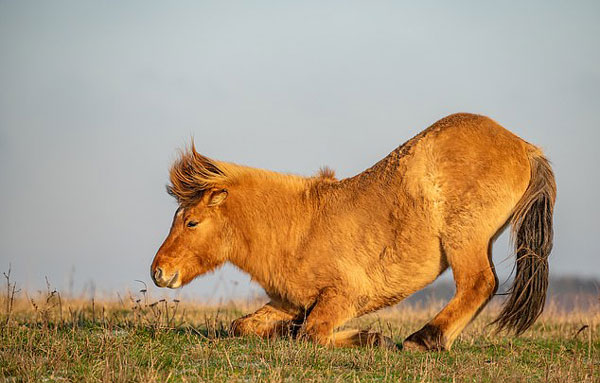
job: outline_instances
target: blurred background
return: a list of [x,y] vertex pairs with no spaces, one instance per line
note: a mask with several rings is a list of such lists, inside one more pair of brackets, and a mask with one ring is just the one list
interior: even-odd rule
[[[352,176],[366,169],[408,139],[446,114],[463,111],[489,115],[519,136],[542,147],[553,163],[559,189],[555,218],[555,247],[551,259],[551,275],[587,278],[588,282],[600,278],[599,172],[600,106],[600,1],[461,2],[243,1],[123,1],[117,2],[0,0],[0,271],[12,270],[12,277],[22,289],[45,289],[46,281],[65,291],[92,294],[139,288],[138,279],[150,284],[149,269],[153,256],[167,234],[176,204],[165,192],[169,165],[192,135],[200,152],[212,158],[308,176],[325,164],[336,170],[338,177]],[[261,295],[262,289],[230,265],[209,276],[201,277],[177,293],[204,299]],[[514,262],[504,234],[494,248],[494,258],[502,281],[508,278]]]

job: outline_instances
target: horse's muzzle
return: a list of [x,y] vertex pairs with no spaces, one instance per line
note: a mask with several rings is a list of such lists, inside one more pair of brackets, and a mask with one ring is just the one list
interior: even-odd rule
[[157,267],[153,273],[150,274],[155,284],[159,287],[163,287],[176,288],[181,285],[179,278],[179,271],[175,272],[173,275],[167,276],[160,267]]

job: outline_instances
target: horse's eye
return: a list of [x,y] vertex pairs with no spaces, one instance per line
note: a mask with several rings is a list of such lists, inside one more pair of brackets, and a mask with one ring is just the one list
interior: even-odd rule
[[198,225],[198,222],[194,221],[190,221],[187,223],[187,227],[194,227]]

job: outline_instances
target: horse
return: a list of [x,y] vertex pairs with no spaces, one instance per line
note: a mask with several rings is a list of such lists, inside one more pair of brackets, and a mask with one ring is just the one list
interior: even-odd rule
[[[498,282],[491,255],[492,243],[509,224],[516,257],[514,281],[499,315],[493,322],[498,328],[520,335],[533,324],[543,310],[548,283],[548,259],[553,243],[553,211],[556,195],[556,185],[551,165],[539,148],[525,141],[486,116],[462,113],[448,116],[436,122],[368,169],[353,177],[338,180],[333,171],[327,168],[310,177],[279,173],[210,159],[197,152],[193,140],[190,147],[182,151],[170,170],[170,184],[166,190],[179,202],[169,233],[152,262],[151,277],[158,287],[178,288],[228,262],[247,273],[263,287],[270,301],[255,312],[233,321],[231,328],[236,336],[253,335],[268,337],[289,335],[331,347],[370,346],[411,350],[448,350],[461,332],[496,293]],[[456,288],[455,295],[435,317],[399,345],[380,333],[361,330],[336,331],[348,320],[396,304],[432,282],[449,267],[452,271]]]

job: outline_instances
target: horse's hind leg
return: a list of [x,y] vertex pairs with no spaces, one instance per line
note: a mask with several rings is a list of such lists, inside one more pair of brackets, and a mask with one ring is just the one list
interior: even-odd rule
[[487,243],[476,244],[472,243],[465,246],[456,247],[448,246],[444,247],[448,261],[452,269],[456,286],[456,294],[444,309],[432,320],[420,330],[408,337],[403,343],[403,348],[407,350],[440,350],[449,349],[456,338],[469,322],[473,319],[489,300],[497,288],[497,278],[491,264],[490,250],[491,246]]

